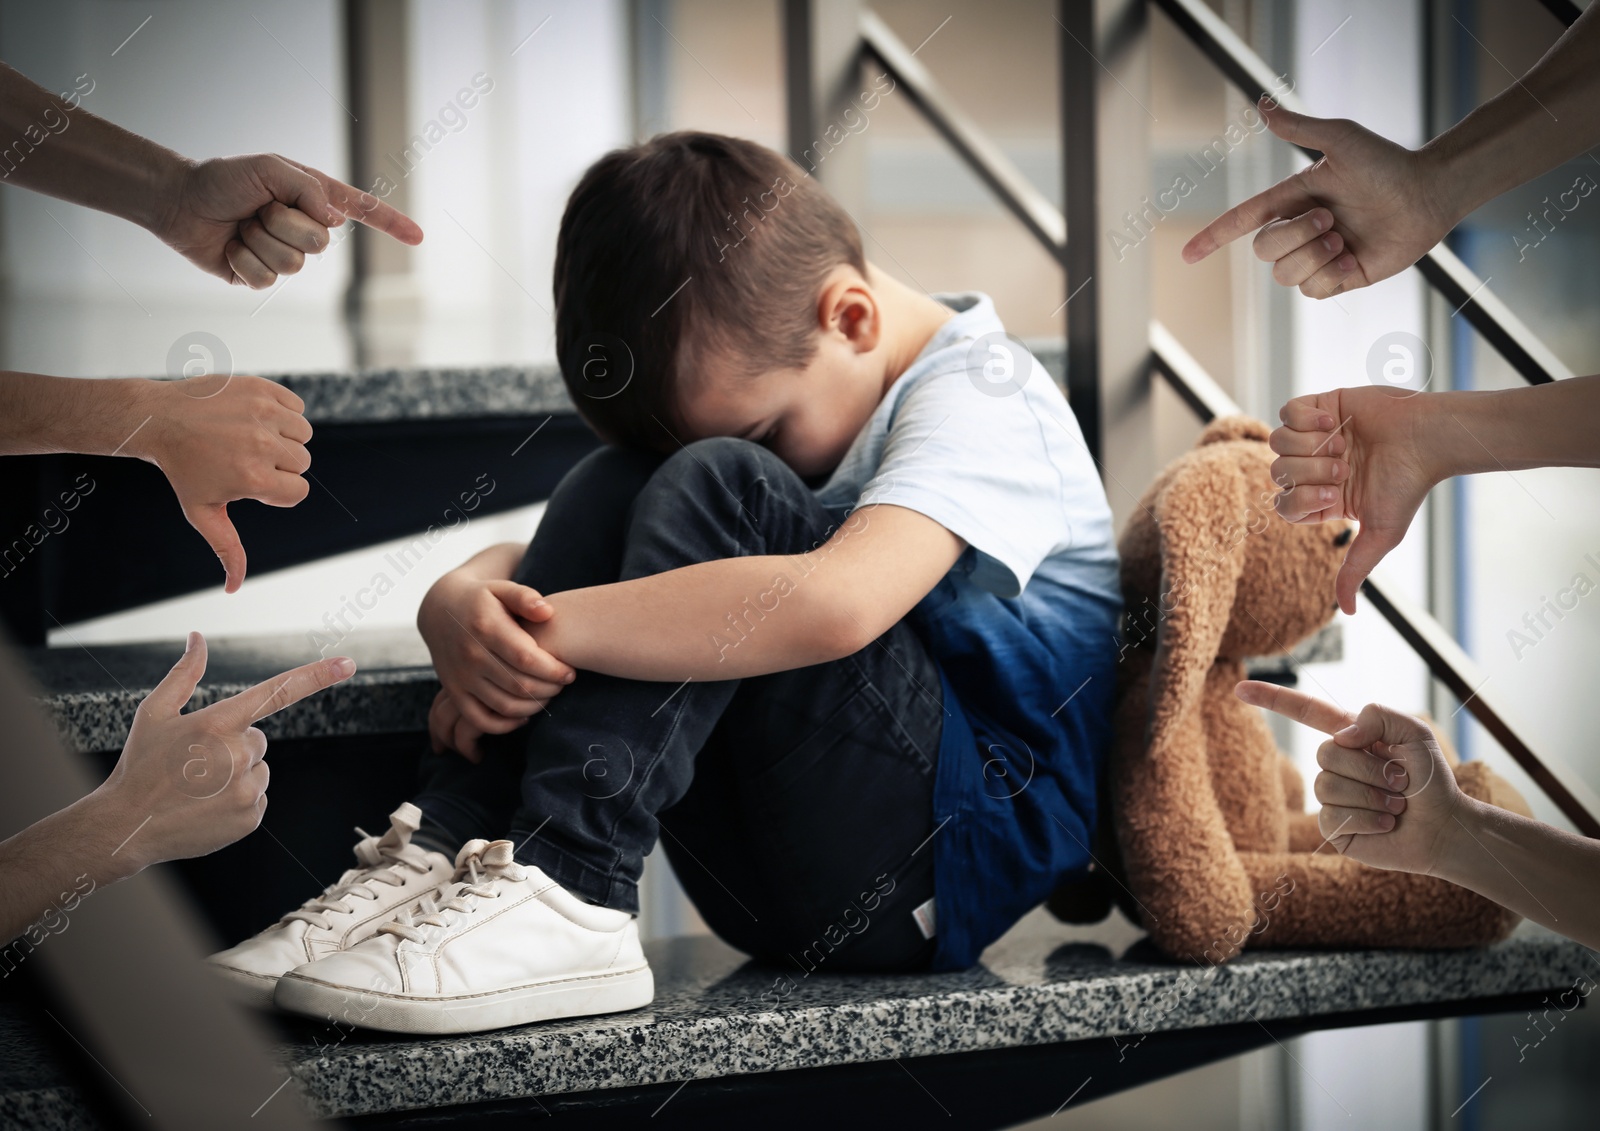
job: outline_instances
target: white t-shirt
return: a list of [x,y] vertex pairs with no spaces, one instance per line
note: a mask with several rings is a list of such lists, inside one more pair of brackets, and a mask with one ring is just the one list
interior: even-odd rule
[[976,340],[1003,330],[990,297],[979,293],[932,296],[959,312],[940,327],[909,368],[894,382],[833,473],[815,492],[824,505],[842,519],[862,503],[891,503],[923,513],[970,543],[953,570],[1000,597],[1018,597],[1036,571],[1052,580],[1120,602],[1111,512],[1079,425],[1060,388],[1029,352],[1006,359]]
[[990,299],[980,294],[934,296],[956,310],[888,391],[838,466],[815,493],[841,524],[857,506],[887,502],[923,513],[970,543],[949,571],[906,616],[940,668],[945,709],[934,794],[937,947],[932,970],[961,970],[1062,881],[1087,872],[1097,816],[1097,780],[1110,740],[1121,599],[1111,513],[1098,475],[1063,393],[1032,355],[1005,336]]

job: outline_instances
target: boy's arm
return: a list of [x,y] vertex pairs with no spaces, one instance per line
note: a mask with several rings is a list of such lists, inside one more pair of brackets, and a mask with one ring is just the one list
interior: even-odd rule
[[523,543],[508,542],[488,546],[445,576],[455,575],[483,580],[511,580],[525,550]]
[[556,614],[527,628],[540,648],[572,666],[625,678],[656,681],[721,680],[761,675],[830,661],[857,652],[890,628],[933,588],[967,547],[965,541],[922,513],[892,504],[874,504],[855,510],[825,545],[801,554],[739,557],[694,564],[644,578],[545,595],[544,600]]

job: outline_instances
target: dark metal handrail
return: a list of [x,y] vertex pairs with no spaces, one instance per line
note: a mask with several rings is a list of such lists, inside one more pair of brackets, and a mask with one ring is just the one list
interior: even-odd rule
[[1063,215],[983,132],[953,104],[932,76],[877,15],[864,9],[859,20],[863,46],[886,70],[933,127],[950,144],[1001,201],[1053,256],[1060,260],[1065,248],[1066,232]]
[[[1487,677],[1435,619],[1378,576],[1370,576],[1362,586],[1369,599],[1427,665],[1432,675],[1452,691],[1584,835],[1600,838],[1600,798],[1570,770],[1543,762],[1510,724],[1500,696],[1486,689]],[[1065,219],[953,103],[892,31],[871,12],[862,12],[862,49],[876,59],[905,91],[929,122],[1053,255],[1061,257],[1065,241]],[[1462,290],[1461,311],[1530,383],[1570,377],[1572,373],[1442,245],[1425,258],[1424,274],[1449,297],[1451,287]],[[1271,70],[1217,17],[1198,0],[1156,0],[1241,90],[1263,92],[1273,89]],[[1203,421],[1240,412],[1239,406],[1159,322],[1151,321],[1151,365]],[[1287,96],[1279,99],[1294,108]]]
[[1548,11],[1565,25],[1569,26],[1582,14],[1582,10],[1571,0],[1539,0]]

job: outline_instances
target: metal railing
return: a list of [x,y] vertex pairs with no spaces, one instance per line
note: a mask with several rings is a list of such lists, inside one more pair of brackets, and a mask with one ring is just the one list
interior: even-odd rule
[[1541,4],[1554,16],[1569,27],[1583,12],[1578,5],[1571,0],[1540,0]]
[[[1539,757],[1511,723],[1502,697],[1486,688],[1488,679],[1437,620],[1378,576],[1371,576],[1362,586],[1370,601],[1440,681],[1519,764],[1584,836],[1600,837],[1600,798],[1570,770]],[[933,77],[879,17],[864,8],[859,14],[859,51],[882,66],[932,126],[1052,256],[1066,265],[1068,233],[1064,216],[946,95]],[[1440,245],[1418,264],[1424,277],[1530,384],[1569,378],[1573,373],[1447,248]],[[1290,109],[1301,109],[1291,93],[1279,91],[1269,66],[1200,0],[1152,0],[1237,88],[1254,99],[1269,91]],[[1158,321],[1149,325],[1149,364],[1202,421],[1239,412],[1239,406]],[[1579,13],[1564,0],[1545,0],[1546,7],[1569,24]]]
[[1066,227],[1063,215],[1025,175],[953,104],[926,69],[873,11],[863,10],[860,21],[862,44],[868,54],[883,66],[934,129],[950,144],[994,194],[1059,262],[1064,253],[1066,244]]

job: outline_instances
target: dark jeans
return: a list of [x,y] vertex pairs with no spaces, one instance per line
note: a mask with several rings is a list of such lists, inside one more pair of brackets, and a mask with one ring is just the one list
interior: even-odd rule
[[[835,661],[739,680],[670,682],[628,680],[586,669],[522,730],[485,740],[481,766],[451,754],[425,756],[419,805],[425,813],[424,831],[455,844],[474,836],[507,836],[518,844],[517,860],[537,866],[570,890],[605,906],[637,912],[637,880],[660,831],[674,870],[708,925],[729,944],[767,961],[844,970],[925,969],[935,945],[919,931],[911,910],[933,896],[932,797],[944,709],[938,668],[909,624],[903,619],[867,647]],[[833,532],[832,518],[793,469],[753,441],[717,437],[692,443],[667,458],[608,446],[587,455],[559,482],[514,579],[546,593],[649,576],[689,564],[738,556],[794,554],[821,546]],[[754,634],[763,616],[795,615],[792,606],[761,613],[752,594],[729,593],[729,609]],[[662,627],[738,639],[728,623],[688,627],[661,610]],[[774,566],[802,586],[792,567]]]

